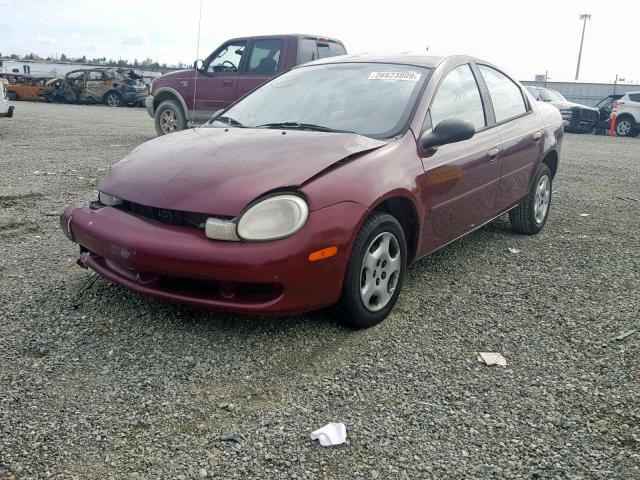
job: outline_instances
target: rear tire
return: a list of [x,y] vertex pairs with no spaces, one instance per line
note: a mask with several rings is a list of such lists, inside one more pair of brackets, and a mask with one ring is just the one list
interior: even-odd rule
[[509,218],[511,226],[514,230],[520,233],[530,235],[536,234],[540,232],[546,223],[551,205],[552,187],[552,182],[553,178],[550,169],[546,164],[542,163],[538,168],[535,176],[528,193],[519,205],[509,212]]
[[166,100],[161,103],[156,110],[155,115],[155,125],[157,133],[160,136],[186,129],[187,127],[187,121],[184,113],[180,105],[174,100]]
[[636,123],[632,117],[626,115],[617,119],[616,124],[616,135],[621,137],[636,136],[635,133],[637,129]]
[[386,213],[374,212],[364,223],[354,243],[344,279],[342,295],[338,305],[343,323],[356,328],[368,328],[377,324],[385,319],[394,307],[401,290],[406,272],[407,252],[405,236],[402,227],[396,218]]
[[115,92],[108,92],[105,96],[105,104],[110,107],[118,107],[122,106],[122,97],[119,93]]

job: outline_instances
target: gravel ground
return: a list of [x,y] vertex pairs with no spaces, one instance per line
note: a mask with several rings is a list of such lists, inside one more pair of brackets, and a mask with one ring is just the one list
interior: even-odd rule
[[[382,324],[367,331],[350,331],[338,325],[330,311],[278,319],[237,317],[143,298],[75,266],[76,248],[57,227],[57,216],[68,202],[90,202],[106,169],[134,147],[156,135],[144,109],[19,103],[13,119],[0,121],[0,479],[47,478],[117,479],[268,478],[496,478],[640,479],[640,331],[619,342],[613,337],[640,327],[638,293],[640,289],[640,140],[567,134],[550,219],[543,233],[532,238],[513,234],[502,219],[412,266],[395,312]],[[332,420],[346,423],[349,443],[328,449],[311,442],[308,433]],[[477,362],[476,351],[499,351],[507,358],[507,367],[488,367]]]

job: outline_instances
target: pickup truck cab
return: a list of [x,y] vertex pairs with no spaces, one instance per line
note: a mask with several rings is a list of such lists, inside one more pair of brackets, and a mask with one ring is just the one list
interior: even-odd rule
[[193,69],[171,72],[156,79],[151,85],[151,94],[146,100],[147,113],[154,119],[158,136],[187,128],[195,124],[204,123],[217,111],[225,108],[271,78],[300,64],[319,59],[346,54],[346,49],[340,40],[309,35],[289,34],[283,35],[245,37],[228,40],[215,50],[205,60],[195,60]]

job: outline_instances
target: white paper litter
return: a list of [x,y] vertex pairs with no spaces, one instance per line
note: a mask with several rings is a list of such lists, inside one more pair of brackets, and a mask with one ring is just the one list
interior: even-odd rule
[[336,423],[332,422],[317,430],[312,432],[310,436],[312,440],[319,440],[321,446],[332,446],[341,444],[346,441],[346,426],[342,423]]
[[506,366],[506,360],[500,353],[490,352],[479,352],[477,357],[479,361],[488,365],[495,365]]
[[520,253],[520,250],[515,248],[510,247],[508,248],[509,252],[510,252],[514,254]]
[[580,214],[581,217],[587,217],[591,214],[585,213]]

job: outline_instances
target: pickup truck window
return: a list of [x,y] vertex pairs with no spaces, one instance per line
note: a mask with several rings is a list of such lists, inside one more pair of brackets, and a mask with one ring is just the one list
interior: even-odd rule
[[251,51],[247,73],[252,74],[272,75],[277,73],[281,53],[284,42],[280,39],[264,39],[254,41]]
[[319,59],[317,49],[316,40],[307,38],[301,38],[299,46],[298,63],[305,63]]
[[239,71],[240,64],[245,48],[245,42],[234,42],[224,46],[219,50],[210,58],[209,63],[206,67],[206,70],[211,73],[234,73]]
[[317,42],[319,58],[324,58],[347,54],[343,46],[335,42]]

